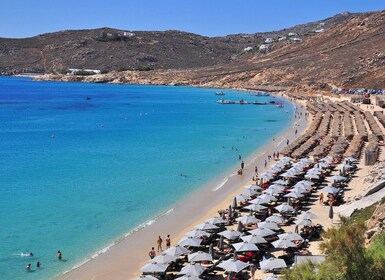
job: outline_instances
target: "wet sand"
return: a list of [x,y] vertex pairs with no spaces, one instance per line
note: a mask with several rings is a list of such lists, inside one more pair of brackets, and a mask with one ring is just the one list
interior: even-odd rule
[[[108,279],[131,279],[140,275],[140,268],[149,261],[148,252],[152,247],[156,247],[156,241],[159,234],[164,240],[168,234],[171,236],[171,245],[178,243],[181,237],[183,237],[185,232],[192,230],[194,226],[213,216],[218,216],[217,210],[227,208],[231,204],[233,197],[243,190],[243,186],[247,185],[255,174],[255,167],[257,164],[260,174],[264,168],[264,160],[274,152],[282,150],[286,143],[286,139],[289,139],[291,143],[295,138],[295,130],[298,129],[298,136],[304,131],[309,123],[304,116],[305,108],[300,108],[301,103],[296,103],[298,110],[303,113],[301,119],[295,119],[291,126],[269,143],[259,149],[249,157],[245,159],[245,168],[242,176],[236,174],[237,168],[228,171],[218,177],[195,192],[175,206],[173,210],[150,225],[135,232],[122,240],[107,251],[79,267],[57,278],[62,279],[91,279],[95,280]],[[272,159],[269,164],[274,162]],[[226,177],[228,180],[224,183]],[[165,242],[163,244],[165,248]]]

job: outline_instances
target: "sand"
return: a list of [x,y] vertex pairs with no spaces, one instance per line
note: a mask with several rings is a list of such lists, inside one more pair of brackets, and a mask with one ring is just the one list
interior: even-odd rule
[[[213,216],[218,216],[217,210],[222,209],[226,209],[231,204],[233,197],[244,190],[243,186],[248,185],[255,174],[255,166],[258,166],[260,174],[264,166],[264,160],[275,151],[280,151],[286,144],[286,139],[289,139],[291,143],[295,138],[295,131],[297,128],[299,136],[309,124],[303,115],[301,119],[295,119],[290,127],[272,141],[258,150],[249,157],[245,159],[245,168],[242,176],[236,174],[237,168],[228,171],[218,177],[218,178],[207,184],[173,207],[173,211],[162,217],[152,224],[128,236],[112,247],[106,252],[98,256],[81,266],[57,278],[62,279],[91,279],[95,280],[108,279],[131,279],[140,275],[140,268],[149,261],[148,252],[152,247],[156,247],[156,242],[158,235],[161,235],[164,241],[168,233],[171,237],[171,245],[176,244],[183,237],[185,232],[192,230],[194,226]],[[305,103],[296,103],[297,107],[300,112],[305,112],[305,108],[300,107]],[[225,177],[229,179],[224,183]],[[272,159],[269,163],[269,165],[273,163]]]

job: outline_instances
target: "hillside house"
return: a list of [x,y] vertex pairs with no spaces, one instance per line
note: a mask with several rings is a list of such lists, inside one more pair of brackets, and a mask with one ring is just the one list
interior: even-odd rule
[[264,44],[263,44],[259,46],[259,51],[267,51],[269,48],[269,46]]
[[313,32],[317,33],[321,33],[324,32],[324,29],[318,29]]
[[297,34],[293,32],[289,32],[291,33],[288,33],[289,38],[290,37],[297,36]]
[[290,38],[290,40],[294,42],[299,42],[303,40],[297,37],[293,37],[295,38]]
[[273,38],[266,38],[265,41],[265,43],[270,44],[268,43],[273,43],[274,39],[273,41]]
[[68,69],[69,73],[69,74],[73,75],[77,75],[76,74],[81,72],[85,73],[86,71],[86,73],[95,74],[100,74],[101,70],[89,69],[75,69],[71,68],[73,69]]
[[277,40],[279,41],[283,41],[287,40],[287,37],[281,37]]
[[249,52],[253,50],[253,47],[249,46],[249,47],[244,48],[244,52]]

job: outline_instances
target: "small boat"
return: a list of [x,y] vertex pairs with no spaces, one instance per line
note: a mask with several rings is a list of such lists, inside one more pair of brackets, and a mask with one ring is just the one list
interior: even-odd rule
[[244,105],[248,104],[248,102],[242,99],[239,101],[239,104]]
[[219,99],[221,100],[217,100],[217,103],[222,104],[233,104],[236,102],[232,101],[223,99]]
[[279,103],[277,107],[279,108],[283,108],[285,106],[281,103]]
[[257,96],[270,96],[270,94],[266,92],[258,92],[254,95]]
[[255,101],[251,104],[258,105],[267,105],[267,103],[265,102],[259,102]]
[[222,90],[223,91],[219,91],[214,94],[216,95],[225,95],[224,91]]

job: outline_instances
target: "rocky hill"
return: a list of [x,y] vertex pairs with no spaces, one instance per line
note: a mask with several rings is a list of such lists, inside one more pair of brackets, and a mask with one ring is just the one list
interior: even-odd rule
[[[177,31],[153,32],[127,31],[105,28],[90,30],[64,31],[46,34],[24,39],[10,39],[0,38],[0,73],[7,74],[14,74],[26,72],[45,73],[64,72],[68,69],[97,69],[103,72],[129,70],[174,69],[188,69],[242,61],[253,55],[259,54],[255,50],[268,39],[273,41],[267,44],[269,49],[261,53],[278,49],[291,41],[288,35],[290,33],[292,38],[297,38],[302,40],[318,34],[314,31],[321,32],[357,15],[344,13],[324,20],[296,26],[279,31],[264,33],[230,35],[222,37],[206,37],[190,33]],[[285,39],[277,40],[286,37]]]

